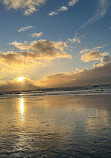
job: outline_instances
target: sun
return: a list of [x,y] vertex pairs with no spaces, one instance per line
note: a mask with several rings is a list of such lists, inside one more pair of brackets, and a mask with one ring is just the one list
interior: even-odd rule
[[24,81],[25,77],[20,77],[16,79],[19,81],[20,82]]

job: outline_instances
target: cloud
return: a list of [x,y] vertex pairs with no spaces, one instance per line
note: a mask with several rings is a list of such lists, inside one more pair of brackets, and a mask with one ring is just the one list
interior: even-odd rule
[[109,9],[110,2],[108,1],[110,0],[98,0],[99,2],[99,7],[97,9],[95,8],[96,11],[95,11],[94,15],[90,18],[89,19],[89,20],[84,23],[79,29],[80,30],[87,26],[88,25],[97,21],[106,15]]
[[83,86],[94,85],[111,84],[111,57],[109,56],[105,57],[104,58],[104,64],[98,67],[99,66],[89,69],[75,70],[77,71],[67,73],[63,73],[53,74],[49,76],[47,76],[41,80],[37,81],[38,80],[32,80],[28,78],[24,78],[26,79],[22,82],[18,82],[18,80],[17,79],[11,80],[13,81],[0,82],[0,91],[14,91],[29,90],[42,88],[46,88],[63,87]]
[[60,12],[67,11],[69,8],[70,7],[74,6],[79,0],[70,0],[66,6],[62,6],[58,8],[60,9],[56,9],[56,11],[51,11],[49,14],[49,16],[52,16],[60,14],[58,13]]
[[[89,61],[96,60],[100,60],[100,62],[96,63],[93,68],[89,69],[83,69],[79,70],[79,69],[72,72],[53,74],[42,79],[38,81],[33,81],[27,78],[25,80],[23,84],[20,84],[16,81],[18,80],[8,81],[0,84],[0,90],[3,91],[12,91],[27,90],[32,89],[43,88],[48,87],[46,88],[62,87],[85,86],[92,85],[107,84],[111,84],[111,56],[107,54],[109,53],[93,52],[87,52],[86,50],[88,57],[89,55],[91,59],[87,60]],[[15,42],[11,43],[16,47],[20,46],[20,51],[18,52],[12,52],[0,53],[0,64],[8,65],[9,67],[13,66],[15,68],[14,64],[18,64],[19,66],[24,63],[25,66],[28,65],[31,61],[34,62],[41,60],[41,59],[46,60],[60,58],[70,58],[71,56],[65,52],[64,51],[65,47],[67,47],[66,43],[62,42],[58,42],[42,40],[38,40],[40,41],[34,41],[31,43],[24,42],[24,43]],[[23,49],[25,49],[28,51],[23,51]],[[100,47],[95,47],[98,48]]]
[[33,26],[27,26],[25,27],[21,27],[18,31],[18,32],[22,32],[33,28]]
[[27,10],[24,11],[24,15],[28,16],[29,15],[35,12],[36,12],[36,8],[34,6],[30,6]]
[[10,43],[10,45],[13,45],[17,48],[21,50],[25,50],[30,51],[28,50],[32,51],[36,51],[42,53],[50,53],[48,54],[53,55],[53,53],[58,53],[56,52],[65,53],[64,50],[65,47],[67,47],[67,44],[64,42],[59,42],[44,40],[37,40],[39,41],[34,41],[30,43],[27,42],[21,43],[15,41],[15,42]]
[[50,16],[58,15],[58,12],[52,11],[49,13],[49,17]]
[[90,49],[84,49],[80,51],[80,54],[84,53],[88,53],[94,51],[99,51],[99,49],[100,49],[106,45],[98,47],[97,47]]
[[81,41],[81,39],[76,36],[73,38],[69,38],[67,41],[71,43],[80,43]]
[[9,67],[14,69],[24,67],[29,67],[35,65],[43,65],[44,62],[42,60],[46,61],[54,59],[67,58],[72,58],[70,57],[72,56],[63,50],[67,47],[66,43],[62,42],[58,42],[43,40],[37,40],[39,41],[34,41],[30,43],[26,42],[22,43],[16,42],[17,41],[10,43],[10,44],[16,47],[19,51],[15,52],[11,51],[7,52],[4,52],[0,53],[0,64],[4,67]]
[[0,76],[0,80],[3,79],[3,76]]
[[16,79],[8,81],[0,82],[0,90],[1,92],[16,91],[28,90],[32,90],[40,88],[36,85],[36,82],[28,78],[25,78],[23,82],[20,82]]
[[104,55],[101,59],[101,62],[97,63],[96,64],[95,62],[93,67],[96,68],[94,67],[99,67],[103,66],[107,63],[111,62],[111,56],[107,55],[105,57]]
[[106,55],[106,56],[103,57],[102,61],[103,63],[110,62],[111,60],[111,56]]
[[33,37],[37,37],[37,38],[42,36],[44,34],[41,32],[37,33],[34,33],[30,35]]
[[60,11],[61,12],[68,10],[68,7],[64,6],[61,6],[60,8],[55,11],[51,11],[49,14],[49,16],[51,16],[58,15]]
[[16,9],[14,10],[22,9],[24,11],[24,15],[29,15],[37,11],[37,8],[46,2],[46,0],[1,0],[4,5],[9,9]]
[[76,4],[79,0],[70,0],[68,3],[69,6],[72,6]]
[[109,55],[109,53],[107,52],[100,52],[99,50],[107,45],[104,45],[100,47],[96,47],[91,49],[84,49],[80,51],[80,54],[82,54],[81,59],[81,60],[85,62],[85,63],[88,62],[96,60],[98,60],[102,62],[105,57]]
[[76,68],[74,72],[64,73],[52,74],[54,75],[46,76],[45,78],[38,82],[39,87],[40,86],[47,87],[61,87],[84,86],[90,85],[107,84],[111,84],[111,57],[109,53],[105,52],[101,53],[103,52],[98,51],[99,49],[103,47],[104,46],[98,47],[97,47],[90,49],[85,49],[80,52],[82,54],[81,59],[81,60],[85,62],[89,62],[94,60],[98,60],[99,62],[94,64],[93,68],[89,69],[80,69],[82,70],[77,69]]
[[68,10],[68,7],[64,6],[61,7],[57,10],[60,11],[64,11]]
[[89,62],[95,60],[101,60],[107,55],[109,54],[106,52],[103,53],[95,51],[91,51],[93,52],[83,54],[81,57],[81,60],[85,62]]
[[111,59],[109,62],[103,63],[105,64],[98,67],[95,67],[91,69],[84,69],[80,71],[76,72],[75,71],[70,73],[60,73],[51,75],[46,77],[42,80],[38,82],[38,85],[44,87],[64,87],[83,86],[91,85],[106,84],[111,84]]

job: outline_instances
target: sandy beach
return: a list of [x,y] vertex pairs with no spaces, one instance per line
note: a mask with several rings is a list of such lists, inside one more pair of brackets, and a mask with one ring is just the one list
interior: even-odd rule
[[111,142],[111,95],[67,95],[69,96],[63,95],[55,96],[52,95],[48,96],[22,97],[16,98],[1,98],[0,101],[0,158],[21,158],[25,157],[36,158],[40,158],[44,157],[49,158],[84,158],[103,158],[105,157],[110,158],[111,156],[110,146]]

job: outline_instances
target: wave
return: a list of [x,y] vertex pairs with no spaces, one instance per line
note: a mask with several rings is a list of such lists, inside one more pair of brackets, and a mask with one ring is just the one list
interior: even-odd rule
[[39,96],[54,95],[96,95],[111,94],[111,85],[97,85],[93,86],[79,87],[70,87],[54,88],[43,89],[35,90],[28,91],[16,92],[6,92],[0,93],[0,98],[15,97],[26,97]]

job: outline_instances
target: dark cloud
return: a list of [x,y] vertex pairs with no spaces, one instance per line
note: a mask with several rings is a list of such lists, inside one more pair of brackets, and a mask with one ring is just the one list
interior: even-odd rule
[[43,80],[39,82],[39,85],[42,86],[42,85],[46,87],[56,87],[73,86],[82,86],[91,85],[104,84],[108,84],[110,83],[111,85],[111,61],[107,62],[98,67],[95,67],[91,69],[85,69],[77,72],[67,73],[53,74],[55,75],[48,76]]

